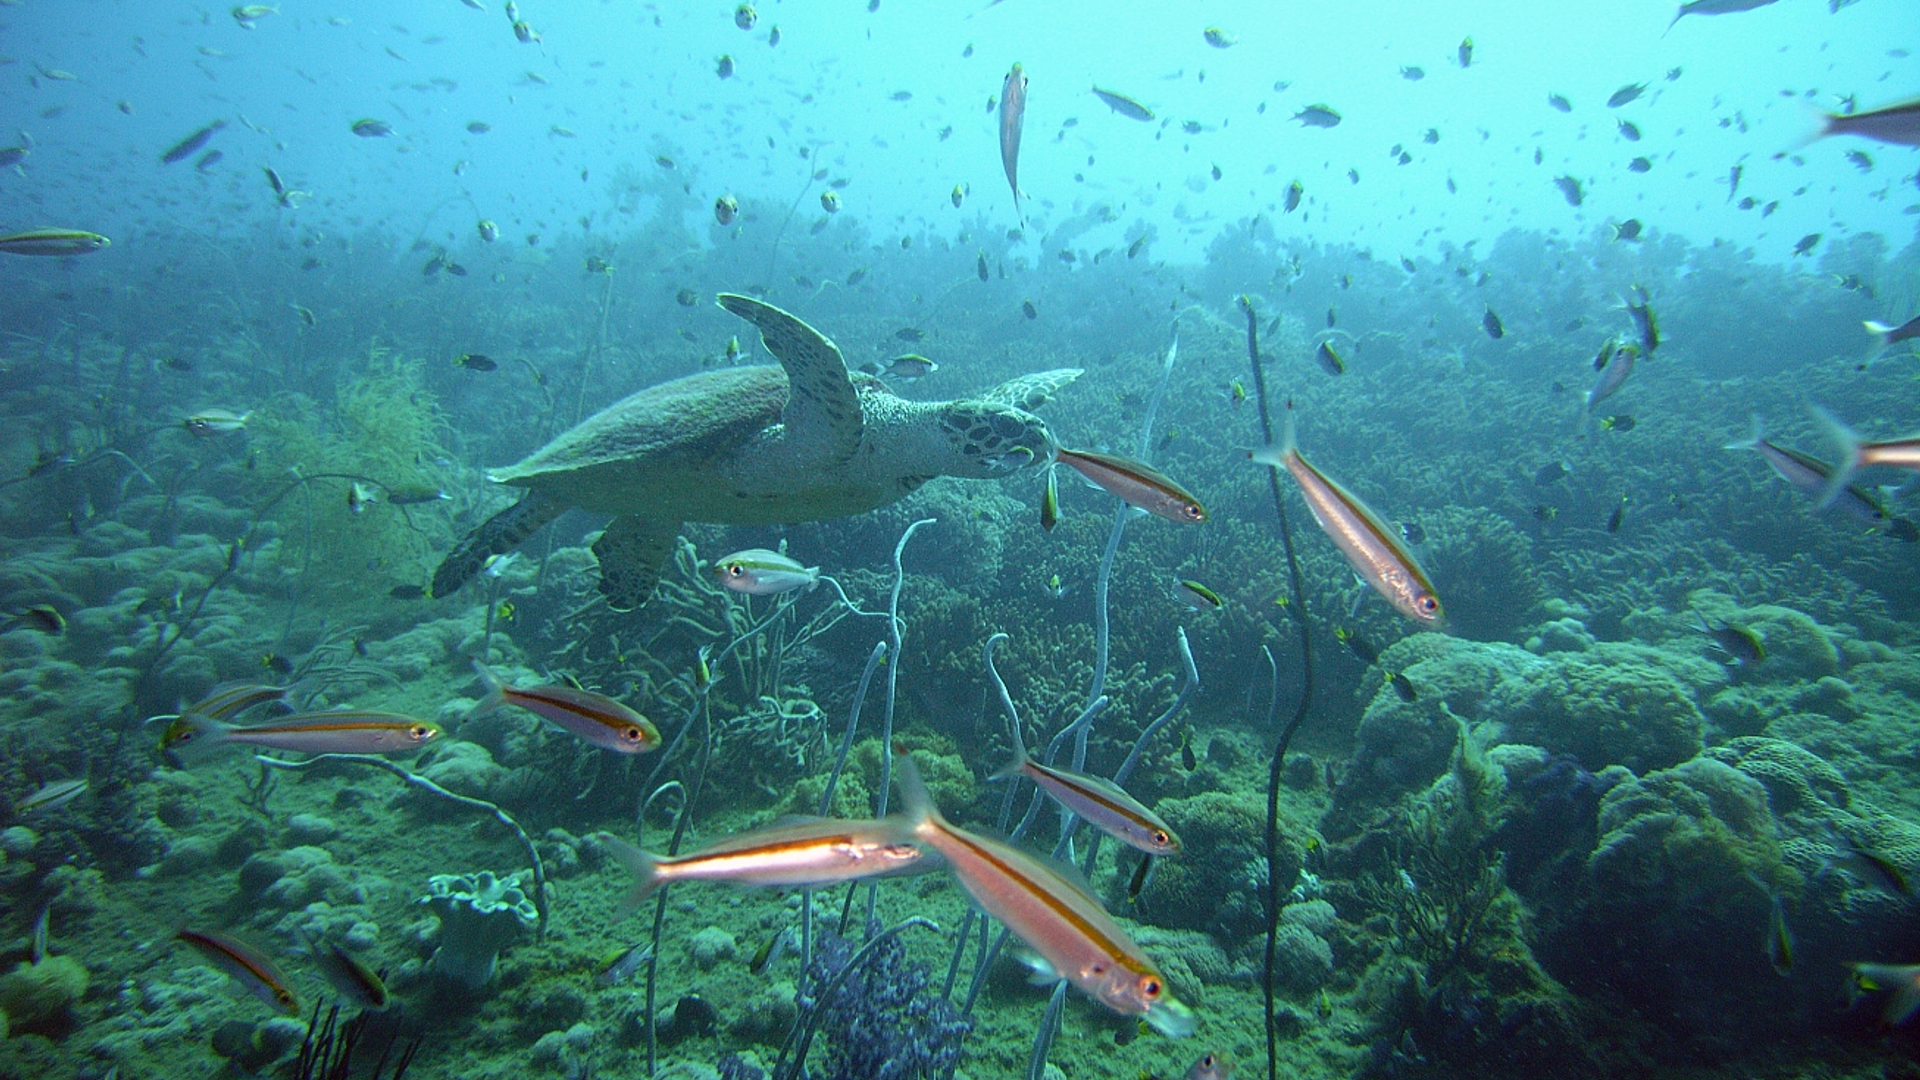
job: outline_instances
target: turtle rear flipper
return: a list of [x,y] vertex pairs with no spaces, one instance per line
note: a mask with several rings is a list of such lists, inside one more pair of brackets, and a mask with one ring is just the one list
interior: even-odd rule
[[478,573],[490,558],[513,551],[532,534],[564,513],[568,505],[534,490],[511,506],[496,514],[466,536],[435,570],[430,592],[431,597],[442,598],[453,593]]
[[619,611],[633,610],[646,602],[663,571],[679,532],[679,521],[661,522],[628,515],[614,519],[591,547],[599,563],[600,575],[599,589],[612,609]]

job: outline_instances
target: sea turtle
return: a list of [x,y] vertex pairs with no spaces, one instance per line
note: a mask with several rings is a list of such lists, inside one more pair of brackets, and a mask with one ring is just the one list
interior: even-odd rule
[[789,312],[746,296],[722,293],[718,305],[754,324],[779,365],[735,367],[698,373],[641,390],[565,432],[516,465],[490,472],[492,481],[530,489],[527,495],[474,530],[441,562],[432,581],[432,596],[446,597],[475,575],[491,556],[507,553],[572,506],[616,516],[592,546],[600,567],[600,590],[615,610],[630,610],[649,598],[683,521],[746,525],[805,522],[859,514],[892,503],[938,475],[992,479],[1049,459],[1052,443],[1047,427],[1032,411],[1082,372],[1076,368],[1022,376],[961,402],[910,402],[897,397],[877,378],[848,369],[836,345]]

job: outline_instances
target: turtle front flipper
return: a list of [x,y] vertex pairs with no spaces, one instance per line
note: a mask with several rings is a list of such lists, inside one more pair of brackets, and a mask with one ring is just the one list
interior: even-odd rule
[[1020,376],[973,396],[975,400],[1004,405],[1028,411],[1036,410],[1060,390],[1083,374],[1083,368],[1065,368]]
[[862,407],[840,351],[831,341],[803,321],[784,310],[743,295],[723,293],[717,297],[720,306],[757,326],[766,349],[783,365],[789,382],[789,396],[782,415],[789,458],[835,464],[850,458],[860,445],[864,430]]
[[599,589],[613,610],[631,611],[645,603],[659,580],[679,532],[679,521],[660,522],[629,515],[615,518],[591,547],[598,561],[600,573]]
[[514,550],[534,532],[553,521],[569,508],[565,503],[533,490],[516,503],[494,515],[466,536],[454,550],[446,556],[434,573],[429,595],[442,599],[456,591],[484,567],[488,559]]

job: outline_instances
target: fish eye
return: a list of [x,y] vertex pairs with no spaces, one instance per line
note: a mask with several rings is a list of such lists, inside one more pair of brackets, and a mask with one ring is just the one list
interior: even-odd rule
[[1204,512],[1198,505],[1189,505],[1184,509],[1184,514],[1189,520],[1198,521],[1204,520]]
[[424,740],[432,736],[432,731],[426,725],[416,725],[409,729],[409,733],[412,738],[416,740]]
[[644,734],[640,728],[631,726],[623,730],[623,737],[627,742],[638,743],[644,741]]
[[1423,595],[1416,600],[1416,608],[1423,614],[1430,615],[1438,611],[1439,605],[1437,598],[1431,595]]
[[745,576],[746,571],[743,564],[729,564],[725,569],[725,571],[729,577],[738,578]]
[[1170,839],[1169,835],[1165,831],[1157,830],[1150,835],[1150,839],[1157,845],[1166,845]]
[[1163,988],[1159,980],[1149,977],[1142,982],[1141,989],[1144,995],[1150,999],[1159,997]]

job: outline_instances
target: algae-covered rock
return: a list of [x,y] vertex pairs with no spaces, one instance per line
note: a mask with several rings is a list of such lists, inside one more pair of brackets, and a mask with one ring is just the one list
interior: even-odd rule
[[1706,752],[1703,756],[1730,765],[1765,784],[1774,812],[1779,815],[1820,810],[1828,806],[1846,808],[1852,799],[1847,780],[1838,770],[1817,755],[1793,743],[1778,739],[1761,737],[1741,737]]
[[[1182,839],[1182,857],[1158,861],[1152,883],[1137,900],[1142,917],[1160,926],[1206,930],[1231,947],[1243,937],[1263,931],[1262,900],[1266,871],[1262,847],[1265,824],[1265,803],[1260,794],[1214,791],[1190,797],[1162,799],[1156,809]],[[1277,861],[1283,881],[1290,880],[1302,857],[1283,828],[1282,851]]]
[[47,956],[38,963],[22,963],[12,971],[0,977],[0,1008],[14,1031],[32,1030],[56,1026],[65,1020],[69,1011],[84,995],[89,984],[89,975],[85,966],[70,955]]

